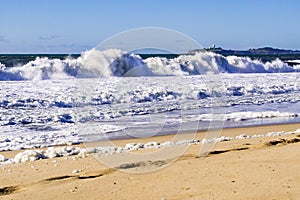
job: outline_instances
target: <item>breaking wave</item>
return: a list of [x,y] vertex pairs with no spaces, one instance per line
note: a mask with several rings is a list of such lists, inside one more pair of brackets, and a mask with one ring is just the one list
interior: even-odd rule
[[211,52],[200,52],[194,55],[182,55],[176,58],[171,59],[160,57],[154,57],[143,59],[138,55],[126,53],[118,49],[110,49],[103,51],[94,49],[83,52],[80,57],[76,58],[68,57],[64,59],[50,59],[47,57],[38,57],[24,65],[12,67],[7,67],[0,63],[0,81],[19,80],[37,80],[54,79],[77,78],[91,78],[113,76],[170,76],[180,76],[195,75],[211,73],[268,73],[291,72],[300,72],[300,65],[290,66],[279,59],[264,63],[259,60],[253,60],[247,57],[227,56],[227,57]]

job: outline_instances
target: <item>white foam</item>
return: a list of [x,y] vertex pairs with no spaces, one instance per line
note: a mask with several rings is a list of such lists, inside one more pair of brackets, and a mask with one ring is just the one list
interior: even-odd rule
[[170,141],[167,141],[163,143],[154,142],[142,143],[127,143],[124,147],[114,146],[82,148],[70,146],[60,147],[50,147],[45,150],[26,150],[17,154],[14,158],[10,159],[6,158],[0,154],[0,164],[19,163],[38,160],[42,159],[46,159],[58,157],[64,157],[76,155],[80,157],[85,157],[90,154],[109,155],[122,153],[127,152],[147,149],[160,148],[166,148],[178,145],[185,145],[204,144],[220,142],[224,141],[241,140],[253,138],[270,137],[274,137],[278,136],[295,134],[300,133],[300,128],[295,131],[286,132],[282,131],[276,132],[271,132],[264,134],[249,135],[243,134],[233,137],[227,137],[223,136],[209,139],[195,140],[182,140],[175,143]]
[[1,135],[0,138],[0,151],[7,151],[23,149],[36,148],[40,148],[49,146],[60,145],[65,145],[78,144],[83,142],[83,140],[78,134],[67,132],[56,133],[54,132],[49,132],[42,134],[38,132],[33,132],[29,134],[25,134],[16,135]]
[[150,58],[146,59],[147,66],[157,75],[193,75],[204,74],[213,72],[214,73],[269,73],[288,72],[292,72],[299,71],[299,69],[294,67],[290,66],[278,59],[273,61],[264,63],[258,60],[253,60],[248,57],[243,57],[231,56],[225,57],[221,55],[211,52],[200,52],[194,55],[183,55],[173,59],[159,58],[160,57]]
[[125,145],[124,149],[127,150],[131,150],[129,151],[141,149],[145,147],[145,145],[141,143],[129,143]]
[[33,80],[56,79],[63,79],[72,77],[79,78],[104,77],[113,76],[148,76],[171,75],[179,76],[204,74],[211,73],[267,73],[290,72],[300,72],[299,67],[290,66],[278,59],[273,61],[264,63],[258,60],[253,60],[248,57],[244,57],[230,56],[226,57],[212,52],[200,52],[193,55],[182,55],[173,59],[161,58],[159,57],[143,59],[139,56],[122,51],[118,49],[111,49],[100,51],[96,49],[83,52],[79,58],[67,58],[63,60],[57,59],[50,59],[47,57],[37,58],[22,66],[6,68],[3,64],[0,64],[0,80]]
[[[78,79],[76,85],[70,80],[49,80],[33,82],[29,81],[19,82],[1,82],[0,87],[0,151],[46,147],[55,145],[74,144],[83,143],[83,135],[100,133],[109,137],[115,133],[122,137],[122,131],[133,127],[151,131],[149,127],[171,124],[175,125],[194,121],[209,122],[213,120],[223,120],[236,123],[258,119],[278,119],[288,120],[299,116],[300,87],[299,80],[299,73],[283,74],[223,74],[219,77],[224,83],[223,90],[217,87],[208,87],[204,81],[206,75],[183,77],[147,77],[121,78],[111,77],[103,79]],[[216,104],[212,100],[215,93],[220,95],[219,105],[228,108],[225,114],[208,114],[211,110],[200,114],[198,110],[209,108],[215,108]],[[186,115],[168,115],[172,111],[189,111],[196,110]],[[83,86],[90,94],[82,93],[73,88]],[[157,114],[155,118],[150,119],[149,114]],[[240,112],[240,108],[250,111]],[[118,119],[125,120],[125,122],[118,121]],[[82,126],[82,130],[77,129]]]
[[82,124],[83,127],[80,127],[80,125],[76,126],[79,128],[77,129],[82,129],[82,131],[80,131],[80,136],[88,135],[95,132],[101,134],[109,134],[115,132],[123,131],[123,130],[127,129],[127,127],[114,125],[110,124],[100,124],[102,125],[96,124],[92,124],[89,126],[84,125],[86,124]]
[[1,154],[0,155],[0,163],[3,162],[7,161],[8,159]]
[[45,159],[46,157],[37,150],[26,150],[23,152],[21,152],[16,155],[13,160],[14,163],[26,162],[30,161],[34,161],[40,159]]
[[225,120],[226,121],[243,121],[252,119],[269,118],[273,118],[292,117],[298,117],[298,114],[288,112],[270,111],[265,111],[261,112],[237,112],[221,114],[203,114],[199,116],[196,116],[194,117],[201,121],[209,121],[216,120],[221,121]]
[[299,63],[300,65],[300,60],[289,60],[286,62]]
[[57,59],[50,59],[47,57],[38,57],[34,60],[22,66],[7,68],[3,65],[0,66],[0,80],[34,80],[57,79],[64,79],[72,77],[79,78],[105,77],[110,76],[146,76],[153,75],[152,73],[144,63],[140,56],[132,54],[128,54],[118,49],[110,49],[103,51],[92,49],[84,52],[76,59],[70,57],[63,60]]

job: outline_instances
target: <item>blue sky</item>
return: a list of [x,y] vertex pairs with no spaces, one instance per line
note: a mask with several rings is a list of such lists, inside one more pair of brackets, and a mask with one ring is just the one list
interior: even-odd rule
[[80,52],[94,47],[107,38],[120,32],[135,28],[148,27],[159,27],[173,29],[194,38],[198,43],[205,47],[215,44],[230,49],[243,49],[270,46],[279,48],[300,49],[300,4],[298,0],[202,0],[150,0],[146,1],[140,0],[113,0],[109,1],[93,0],[79,1],[59,0],[0,0],[0,53],[69,53]]

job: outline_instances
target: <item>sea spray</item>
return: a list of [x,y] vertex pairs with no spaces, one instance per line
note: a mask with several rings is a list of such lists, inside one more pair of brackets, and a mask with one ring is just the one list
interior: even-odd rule
[[139,55],[130,54],[119,49],[109,49],[102,51],[95,49],[83,52],[79,58],[68,57],[64,59],[53,59],[46,57],[38,57],[34,60],[20,66],[10,67],[0,64],[0,81],[19,80],[36,80],[55,79],[78,78],[92,78],[116,76],[118,77],[129,76],[183,76],[204,74],[211,73],[268,73],[291,72],[300,72],[300,67],[296,65],[290,66],[279,59],[264,63],[261,61],[247,57],[227,56],[227,57],[211,52],[199,52],[194,55],[182,55],[176,58],[152,57],[143,60]]

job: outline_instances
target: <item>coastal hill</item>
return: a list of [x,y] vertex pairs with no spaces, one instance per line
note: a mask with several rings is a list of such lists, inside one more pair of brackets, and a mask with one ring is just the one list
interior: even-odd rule
[[244,50],[230,50],[224,49],[220,47],[213,47],[209,48],[197,49],[188,51],[188,54],[194,54],[198,52],[202,52],[206,51],[213,52],[224,55],[247,55],[245,56],[252,55],[279,55],[296,54],[300,55],[300,51],[298,50],[292,50],[278,49],[270,47],[266,47],[254,49]]
[[253,59],[257,59],[261,60],[265,62],[277,59],[278,58],[284,61],[290,65],[300,64],[298,63],[300,62],[294,62],[294,60],[300,60],[300,50],[291,50],[279,49],[270,47],[266,47],[254,49],[244,50],[233,50],[229,49],[229,50],[221,48],[222,47],[216,47],[213,45],[212,47],[208,48],[189,50],[187,54],[194,54],[200,52],[212,52],[223,55],[224,56],[245,56],[249,57]]

